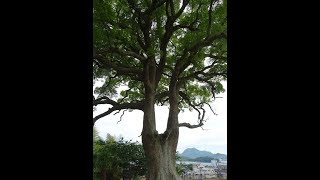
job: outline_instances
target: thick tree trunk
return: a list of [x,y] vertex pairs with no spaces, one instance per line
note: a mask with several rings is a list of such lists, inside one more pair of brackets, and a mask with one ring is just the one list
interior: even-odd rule
[[[146,97],[146,102],[144,108],[144,117],[142,135],[142,140],[145,153],[147,160],[147,171],[148,169],[147,178],[149,180],[180,180],[180,178],[176,171],[176,156],[175,158],[179,134],[179,129],[177,125],[175,128],[168,128],[163,134],[159,134],[156,130],[155,121],[154,100],[152,95]],[[169,112],[169,117],[168,122],[175,122],[179,120],[170,118],[177,118],[177,116],[171,116]]]
[[107,180],[107,170],[102,170],[101,173],[101,180]]
[[167,130],[164,134],[157,135],[159,134],[143,134],[142,139],[145,152],[147,159],[147,168],[148,172],[147,177],[148,180],[179,180],[181,179],[176,171],[176,151],[178,140],[179,132],[178,128],[170,133],[169,134]]
[[178,108],[177,93],[175,84],[173,84],[174,88],[169,98],[170,106],[170,110],[168,119],[167,130],[162,134],[158,134],[156,129],[155,112],[154,105],[155,107],[155,101],[156,79],[156,62],[153,58],[145,64],[144,73],[145,71],[145,78],[144,82],[145,92],[144,115],[143,123],[142,138],[143,145],[147,161],[147,180],[180,180],[180,178],[176,171],[176,152],[179,134],[178,121]]

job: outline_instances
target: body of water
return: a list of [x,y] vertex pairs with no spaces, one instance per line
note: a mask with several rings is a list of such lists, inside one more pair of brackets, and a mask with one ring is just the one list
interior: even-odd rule
[[180,163],[187,164],[199,164],[207,166],[205,165],[210,166],[214,165],[211,163],[202,162],[188,161],[176,161],[177,164],[182,164]]

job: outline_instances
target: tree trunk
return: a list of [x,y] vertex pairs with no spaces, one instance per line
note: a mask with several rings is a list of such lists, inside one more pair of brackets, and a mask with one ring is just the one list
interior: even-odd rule
[[176,151],[178,140],[179,132],[178,128],[170,133],[167,131],[163,134],[143,134],[142,137],[143,145],[145,153],[147,160],[147,171],[148,169],[147,178],[149,180],[179,180],[181,179],[176,171]]
[[[177,125],[175,128],[169,128],[162,134],[160,134],[156,131],[155,120],[154,101],[151,95],[147,100],[144,107],[144,117],[142,135],[142,140],[145,153],[147,161],[147,180],[180,180],[180,178],[176,171],[176,152],[179,134],[179,129]],[[169,112],[169,117],[168,122],[174,122],[178,121],[177,116],[171,116]],[[170,119],[174,117],[176,119]]]
[[101,180],[107,180],[107,170],[102,170],[101,173]]
[[[144,66],[145,76],[144,84],[145,92],[144,115],[143,123],[142,138],[143,146],[145,153],[147,161],[147,180],[179,180],[181,179],[176,171],[176,152],[179,134],[178,121],[178,109],[177,92],[175,84],[176,83],[172,83],[174,88],[169,98],[170,108],[168,120],[167,129],[163,134],[158,134],[156,129],[155,112],[154,106],[155,106],[156,79],[156,63],[153,56]],[[171,86],[170,90],[173,88]]]

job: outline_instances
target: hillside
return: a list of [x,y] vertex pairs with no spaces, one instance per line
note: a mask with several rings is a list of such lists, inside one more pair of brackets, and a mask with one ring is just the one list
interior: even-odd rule
[[180,154],[183,160],[192,161],[206,162],[210,162],[213,159],[221,159],[225,160],[227,159],[227,155],[219,153],[214,154],[208,151],[199,151],[198,149],[194,148],[188,148],[184,150],[182,154]]

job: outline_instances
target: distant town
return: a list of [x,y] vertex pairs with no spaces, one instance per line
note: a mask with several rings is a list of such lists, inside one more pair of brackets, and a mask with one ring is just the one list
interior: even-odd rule
[[[183,153],[178,155],[182,158],[181,159],[177,161],[177,167],[181,167],[181,173],[180,173],[183,180],[200,180],[205,179],[209,180],[222,179],[227,179],[227,155],[218,153],[216,154],[212,154],[211,152],[205,151],[200,151],[195,148],[187,148]],[[193,160],[198,160],[196,161]]]

